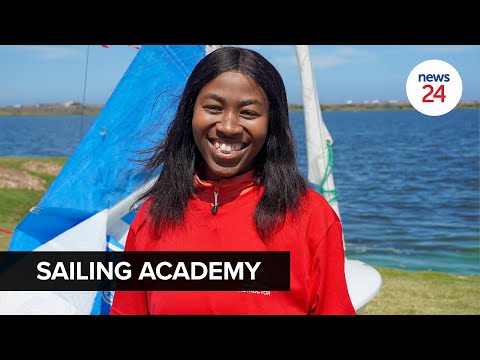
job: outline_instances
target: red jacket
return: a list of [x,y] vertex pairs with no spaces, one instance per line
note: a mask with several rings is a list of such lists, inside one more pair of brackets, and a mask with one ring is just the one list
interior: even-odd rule
[[[149,198],[140,208],[131,225],[124,251],[290,251],[290,291],[116,291],[110,314],[288,314],[355,314],[347,289],[344,270],[344,254],[341,223],[335,212],[322,196],[310,189],[302,200],[300,216],[294,217],[288,213],[284,226],[269,243],[265,244],[257,235],[253,220],[253,212],[264,188],[257,189],[253,184],[253,171],[230,179],[224,179],[217,183],[195,179],[195,184],[199,191],[188,203],[182,228],[164,231],[159,238],[153,237],[146,216],[146,210],[150,203]],[[219,207],[216,215],[212,215],[213,191],[217,188]]]

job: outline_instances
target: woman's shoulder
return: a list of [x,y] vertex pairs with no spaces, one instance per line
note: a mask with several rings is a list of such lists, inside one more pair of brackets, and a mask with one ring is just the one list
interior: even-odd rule
[[306,200],[310,206],[315,208],[322,207],[330,207],[330,206],[327,200],[320,194],[316,191],[309,187],[308,187],[305,194],[304,195],[304,200]]
[[307,188],[307,190],[301,202],[301,206],[304,211],[308,213],[313,218],[319,219],[321,218],[324,222],[329,223],[340,221],[339,217],[335,211],[326,199],[320,194],[311,188]]
[[148,215],[148,210],[152,200],[150,196],[140,205],[130,226],[135,232],[137,232],[141,226],[145,223]]

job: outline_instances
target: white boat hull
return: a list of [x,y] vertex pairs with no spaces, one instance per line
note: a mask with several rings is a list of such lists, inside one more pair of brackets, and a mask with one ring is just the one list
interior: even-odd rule
[[345,266],[345,272],[348,290],[353,306],[357,312],[378,294],[381,288],[382,280],[380,273],[371,266],[358,260],[352,260],[346,259]]

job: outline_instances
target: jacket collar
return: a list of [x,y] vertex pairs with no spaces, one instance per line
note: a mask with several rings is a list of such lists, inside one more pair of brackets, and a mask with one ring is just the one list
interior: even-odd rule
[[198,172],[195,173],[194,180],[194,185],[197,191],[194,195],[194,197],[207,202],[214,203],[214,192],[217,192],[217,199],[219,206],[228,202],[229,202],[253,189],[255,185],[254,169],[253,169],[245,173],[231,178],[224,178],[217,181],[206,180],[202,180]]

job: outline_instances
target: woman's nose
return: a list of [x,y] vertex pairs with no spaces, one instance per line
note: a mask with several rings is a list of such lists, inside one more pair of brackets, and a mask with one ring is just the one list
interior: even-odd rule
[[217,130],[224,134],[226,136],[232,136],[240,134],[243,132],[243,128],[239,123],[239,114],[234,112],[225,112],[223,117],[221,121],[217,123]]

